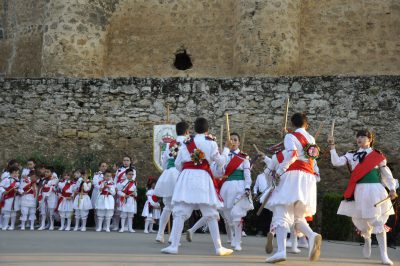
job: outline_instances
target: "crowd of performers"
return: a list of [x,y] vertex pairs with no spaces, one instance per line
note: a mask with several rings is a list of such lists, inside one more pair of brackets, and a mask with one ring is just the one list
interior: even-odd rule
[[[198,228],[207,224],[217,256],[225,256],[242,250],[242,221],[247,212],[254,209],[251,190],[251,170],[253,162],[240,148],[240,136],[236,133],[230,133],[224,146],[219,149],[214,137],[208,134],[209,125],[205,118],[197,118],[194,124],[195,135],[190,135],[187,122],[181,122],[176,125],[177,139],[168,144],[162,155],[163,172],[157,181],[150,179],[147,185],[147,199],[142,214],[145,218],[145,233],[152,232],[155,220],[159,219],[159,227],[156,238],[157,243],[165,243],[164,233],[171,215],[173,215],[172,229],[168,240],[170,244],[160,252],[177,255],[185,222],[195,210],[200,210],[202,217],[193,227],[186,231],[186,238],[190,242]],[[21,230],[25,230],[26,222],[30,220],[30,229],[34,230],[36,210],[40,210],[40,230],[54,230],[54,216],[58,213],[62,221],[59,230],[71,230],[72,212],[75,218],[75,230],[85,231],[89,210],[95,209],[96,231],[110,231],[111,219],[114,230],[134,232],[132,221],[137,209],[136,171],[129,157],[124,157],[123,166],[110,172],[106,163],[101,163],[92,182],[85,171],[65,172],[59,180],[51,167],[36,168],[32,159],[20,175],[18,164],[10,162],[0,184],[2,230],[14,230],[17,212],[21,212]],[[319,260],[322,236],[312,230],[307,221],[307,217],[313,217],[317,208],[317,183],[320,179],[317,161],[319,150],[314,138],[307,132],[308,121],[304,113],[296,113],[290,119],[295,130],[284,137],[283,148],[270,158],[258,151],[266,165],[264,172],[258,176],[252,192],[261,194],[259,200],[261,207],[273,212],[266,244],[266,253],[273,253],[273,240],[276,236],[277,250],[272,256],[267,257],[266,262],[273,263],[287,260],[287,236],[290,232],[290,252],[299,253],[298,244],[309,247],[308,257],[312,261]],[[347,152],[343,157],[336,152],[333,134],[328,138],[332,164],[336,166],[349,166],[351,177],[338,211],[339,215],[349,216],[365,241],[362,254],[367,258],[371,256],[371,234],[375,234],[379,245],[382,263],[386,265],[394,265],[387,255],[386,222],[394,212],[390,199],[396,199],[398,185],[386,163],[386,159],[382,153],[373,148],[374,137],[369,130],[361,130],[356,134],[357,150]],[[224,220],[228,241],[233,249],[223,247],[218,224],[220,217]],[[159,198],[163,201],[162,213]]]

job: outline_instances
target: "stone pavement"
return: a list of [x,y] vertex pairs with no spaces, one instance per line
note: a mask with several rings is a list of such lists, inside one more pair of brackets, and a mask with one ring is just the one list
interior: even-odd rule
[[[228,257],[215,257],[210,236],[206,234],[196,234],[192,243],[188,243],[183,236],[179,255],[168,255],[160,253],[160,249],[166,245],[155,243],[155,234],[145,234],[140,231],[136,233],[98,233],[91,231],[85,232],[33,231],[21,231],[7,232],[0,231],[0,265],[46,266],[50,265],[55,266],[74,265],[78,266],[127,265],[228,265],[268,265],[264,263],[266,256],[264,249],[265,238],[249,236],[243,239],[243,251],[237,252],[233,255]],[[323,243],[320,261],[311,263],[306,259],[307,250],[303,250],[299,255],[289,254],[288,261],[280,263],[278,265],[311,265],[315,266],[324,265],[349,266],[380,265],[378,246],[373,246],[371,260],[363,259],[361,254],[362,250],[358,243],[324,241]],[[400,265],[400,248],[396,249],[389,249],[389,255],[396,265]]]

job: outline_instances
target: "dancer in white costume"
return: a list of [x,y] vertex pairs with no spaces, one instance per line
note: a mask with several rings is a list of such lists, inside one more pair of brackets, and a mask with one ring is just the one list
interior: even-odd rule
[[134,234],[135,230],[133,228],[133,220],[134,216],[137,212],[137,200],[136,202],[137,194],[137,189],[135,181],[136,179],[136,170],[131,168],[127,168],[125,172],[126,179],[117,185],[117,191],[119,198],[118,206],[120,212],[121,224],[121,229],[118,231],[122,233],[125,231],[125,224],[127,220],[128,226],[128,231]]
[[92,189],[91,199],[92,205],[94,209],[94,218],[96,225],[96,229],[97,227],[97,220],[98,222],[97,210],[95,207],[97,199],[100,193],[100,188],[99,190],[100,182],[103,180],[104,176],[104,172],[107,170],[108,166],[106,162],[101,162],[99,165],[99,170],[93,177],[93,182],[92,180],[93,186],[93,191]]
[[103,175],[103,180],[99,182],[98,186],[99,192],[95,205],[96,211],[98,218],[97,227],[96,231],[99,232],[103,229],[103,221],[105,221],[105,231],[110,233],[110,227],[111,217],[113,216],[115,203],[114,198],[116,191],[115,185],[112,179],[112,175],[111,171],[106,170]]
[[[58,202],[55,211],[59,213],[61,221],[61,225],[59,231],[65,230],[66,231],[70,231],[72,215],[73,211],[73,205],[75,189],[75,182],[71,178],[70,173],[65,173],[62,175],[63,179],[58,183],[59,197]],[[66,225],[65,223],[66,220]]]
[[[3,179],[0,184],[0,187],[3,187],[4,191],[0,203],[1,213],[3,216],[3,221],[2,230],[14,230],[17,212],[20,210],[20,198],[18,190],[20,186],[19,175],[19,167],[13,166],[8,169],[10,176]],[[11,218],[11,222],[9,226],[9,224]]]
[[156,184],[156,179],[150,176],[146,186],[147,190],[146,195],[147,199],[144,206],[142,213],[142,217],[145,217],[145,222],[144,233],[154,233],[153,226],[154,224],[160,217],[161,212],[160,207],[159,198],[155,195],[154,194],[154,188]]
[[89,180],[85,170],[82,170],[81,173],[82,176],[76,181],[75,190],[75,196],[74,200],[73,205],[75,216],[75,224],[74,231],[77,231],[79,228],[79,223],[81,220],[82,224],[80,229],[82,232],[86,231],[86,224],[89,212],[93,208],[91,200],[88,194],[91,190],[92,186],[90,179]]
[[[163,174],[159,177],[154,190],[154,194],[159,197],[162,197],[164,208],[163,208],[159,222],[159,229],[156,238],[156,242],[164,243],[164,234],[166,226],[170,218],[172,211],[172,204],[171,206],[172,197],[176,182],[178,178],[180,172],[176,169],[175,164],[175,160],[180,147],[182,146],[184,141],[189,134],[189,125],[183,121],[176,124],[176,129],[177,137],[176,142],[167,145],[166,149],[162,156]],[[172,233],[171,233],[169,242],[171,242]]]
[[309,253],[309,259],[312,261],[319,259],[322,236],[312,231],[304,217],[314,215],[316,211],[316,183],[317,179],[314,172],[313,159],[309,156],[315,156],[314,152],[317,151],[314,138],[306,131],[308,127],[307,117],[301,113],[296,113],[291,117],[292,124],[296,128],[295,132],[286,135],[284,141],[285,150],[283,163],[278,166],[277,174],[280,178],[279,184],[273,192],[266,205],[273,213],[274,217],[272,222],[272,226],[275,230],[277,238],[278,250],[273,256],[267,258],[266,262],[270,263],[274,263],[286,260],[286,238],[291,226],[295,224],[297,230],[307,236],[310,242]]
[[176,184],[172,200],[174,220],[173,229],[174,234],[171,245],[161,250],[164,253],[174,254],[178,253],[178,246],[181,236],[185,220],[188,219],[194,209],[200,209],[204,217],[207,217],[211,236],[213,240],[216,254],[221,256],[230,254],[234,251],[222,247],[217,220],[219,216],[217,208],[222,207],[223,205],[215,188],[211,171],[209,166],[215,161],[219,166],[223,166],[226,157],[232,147],[232,143],[228,141],[224,150],[224,156],[220,155],[217,144],[208,134],[208,121],[203,118],[196,119],[194,127],[196,134],[188,139],[180,150],[177,158],[175,162],[177,169],[182,171]]
[[224,218],[227,222],[233,234],[231,245],[237,251],[242,250],[241,244],[242,228],[242,218],[246,216],[247,211],[254,209],[252,201],[250,197],[251,192],[250,187],[252,182],[251,178],[249,156],[239,150],[240,142],[240,136],[236,133],[231,133],[230,136],[233,146],[228,156],[228,159],[224,166],[224,181],[222,185],[220,193],[224,203],[222,210]]
[[46,218],[48,218],[50,222],[49,231],[54,230],[54,212],[57,205],[58,200],[57,191],[57,185],[59,181],[55,176],[54,168],[50,167],[45,167],[44,172],[44,179],[41,187],[39,193],[38,199],[41,217],[41,227],[37,230],[44,230],[46,226]]
[[[386,158],[378,151],[372,148],[374,140],[373,134],[368,130],[360,130],[357,134],[356,139],[359,150],[347,152],[343,157],[338,155],[335,149],[333,136],[328,137],[328,142],[331,148],[331,161],[334,166],[343,166],[347,164],[351,171],[351,175],[349,184],[344,194],[345,200],[341,202],[337,214],[351,217],[354,224],[360,232],[365,241],[363,252],[364,257],[369,258],[371,254],[371,234],[375,234],[379,245],[382,263],[385,265],[393,265],[393,262],[388,257],[385,225],[389,216],[395,214],[390,200],[386,200],[377,206],[375,204],[387,198],[393,199],[397,198],[396,189],[398,186],[398,182],[393,176],[386,164]],[[389,189],[389,194],[386,192],[385,187]]]
[[131,157],[127,155],[126,154],[123,158],[123,164],[117,171],[114,178],[114,183],[116,187],[117,191],[115,195],[115,203],[114,214],[112,223],[113,227],[112,230],[115,231],[119,229],[120,219],[120,208],[119,204],[121,201],[119,194],[118,196],[118,188],[122,182],[124,182],[126,179],[125,171],[129,168],[135,169],[134,170],[134,175],[136,179],[136,171],[134,165],[133,165]]

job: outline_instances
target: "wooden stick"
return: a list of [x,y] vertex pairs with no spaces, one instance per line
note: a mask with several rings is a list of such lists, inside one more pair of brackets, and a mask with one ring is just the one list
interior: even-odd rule
[[253,146],[258,154],[260,153],[259,149],[258,148],[254,143]]
[[241,145],[241,149],[243,152],[245,141],[245,132],[243,132],[242,137]]
[[220,150],[222,153],[223,149],[223,136],[224,126],[225,125],[221,124],[220,131]]
[[322,121],[321,123],[320,121],[320,124],[318,128],[314,137],[315,139],[316,140],[320,134],[323,126],[324,126],[325,122],[326,121]]
[[334,118],[332,122],[330,136],[333,137],[334,135],[335,120]]
[[380,201],[375,204],[374,203],[374,207],[376,207],[387,201],[391,199],[390,196],[387,196],[386,198]]
[[226,121],[227,133],[227,139],[230,140],[230,132],[229,117],[229,113],[227,112],[225,113],[226,117]]
[[167,124],[171,123],[170,122],[170,104],[169,103],[166,105],[167,109]]
[[287,130],[287,123],[288,117],[289,101],[289,97],[288,95],[286,102],[285,113],[284,118],[283,129],[281,133],[282,138]]

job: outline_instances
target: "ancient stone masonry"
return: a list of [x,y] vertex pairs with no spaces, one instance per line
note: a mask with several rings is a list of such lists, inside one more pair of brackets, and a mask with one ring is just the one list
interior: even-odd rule
[[[0,5],[0,75],[10,77],[171,77],[207,77],[282,76],[355,75],[398,75],[400,71],[400,1],[396,0],[196,0],[12,0],[1,0]],[[185,49],[194,66],[184,71],[178,70],[174,65],[175,53]]]
[[[264,148],[281,140],[279,132],[282,120],[285,99],[289,94],[291,98],[290,114],[296,111],[306,111],[311,121],[310,133],[314,133],[321,121],[326,121],[326,125],[318,141],[324,150],[326,146],[326,139],[332,118],[336,118],[336,134],[338,150],[342,153],[355,147],[354,138],[356,130],[366,127],[371,128],[377,134],[377,146],[385,152],[398,173],[400,169],[400,76],[379,76],[375,77],[302,77],[211,79],[177,78],[158,79],[154,78],[78,79],[70,78],[48,79],[0,79],[0,162],[21,154],[28,155],[34,151],[50,156],[61,155],[71,159],[76,158],[84,154],[93,154],[110,162],[120,158],[124,153],[135,154],[138,159],[137,167],[140,179],[158,174],[152,163],[152,124],[165,119],[165,105],[170,102],[172,111],[172,120],[177,122],[183,119],[192,123],[197,116],[204,116],[211,121],[211,133],[219,135],[220,124],[224,122],[224,111],[231,112],[232,131],[246,132],[245,150],[254,155],[253,143]],[[320,162],[322,180],[321,185],[337,191],[343,189],[348,174],[344,168],[336,172],[330,165],[328,157],[324,157]],[[256,170],[262,168],[259,164]]]

